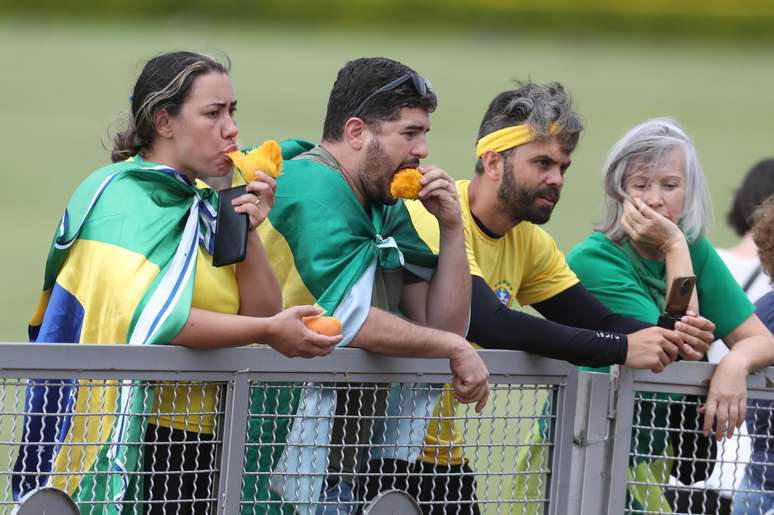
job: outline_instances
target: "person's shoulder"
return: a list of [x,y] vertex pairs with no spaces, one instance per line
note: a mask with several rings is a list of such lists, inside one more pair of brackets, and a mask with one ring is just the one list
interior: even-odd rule
[[102,208],[107,204],[121,203],[122,197],[129,195],[134,191],[142,190],[142,178],[130,173],[121,173],[142,168],[137,163],[129,160],[105,165],[89,173],[74,191],[68,204],[68,209],[78,209],[82,203],[84,209],[99,199]]
[[601,270],[612,272],[620,270],[629,275],[632,266],[621,249],[603,233],[595,231],[571,249],[567,256],[568,265],[581,279],[584,283],[594,277],[601,278]]
[[706,253],[710,251],[714,254],[717,254],[717,251],[710,241],[705,235],[701,235],[694,241],[689,243],[688,246],[691,253],[694,254]]
[[601,257],[626,259],[623,252],[619,246],[618,246],[603,233],[599,231],[594,231],[570,250],[567,256],[570,262],[583,260],[591,258],[597,259]]
[[467,199],[468,197],[469,186],[471,181],[470,179],[460,179],[455,181],[455,185],[457,190],[458,195],[462,202],[463,198]]
[[700,270],[708,270],[713,271],[720,267],[727,269],[727,265],[714,246],[706,236],[702,235],[688,245],[692,263],[698,276]]

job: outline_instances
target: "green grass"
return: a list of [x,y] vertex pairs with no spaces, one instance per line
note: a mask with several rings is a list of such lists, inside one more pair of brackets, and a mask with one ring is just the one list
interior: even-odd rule
[[0,230],[4,237],[0,299],[0,340],[24,340],[27,321],[35,307],[50,238],[70,194],[84,176],[107,161],[108,153],[101,145],[109,125],[128,104],[129,91],[144,60],[161,51],[182,48],[225,51],[233,61],[233,78],[240,105],[238,116],[242,142],[297,136],[318,140],[328,93],[337,70],[348,58],[366,55],[387,55],[406,62],[431,79],[440,99],[430,138],[431,159],[459,178],[472,175],[474,137],[485,107],[494,94],[508,87],[511,78],[562,81],[572,92],[587,128],[569,171],[563,197],[548,228],[565,252],[589,232],[601,199],[600,166],[611,143],[629,127],[651,116],[674,115],[694,138],[707,173],[717,210],[714,240],[723,245],[732,241],[722,220],[732,192],[744,171],[760,157],[774,153],[774,140],[770,122],[774,117],[774,68],[771,64],[774,46],[714,46],[710,43],[630,42],[613,39],[572,39],[477,32],[417,32],[411,35],[374,31],[315,30],[261,26],[251,21],[238,26],[215,25],[183,19],[158,26],[131,22],[106,25],[21,19],[0,19],[0,62],[5,63],[0,89],[3,101],[0,153],[3,157]]
[[461,179],[472,175],[474,139],[480,119],[490,99],[516,78],[563,82],[573,94],[587,128],[569,171],[562,200],[547,227],[565,252],[589,233],[601,199],[601,164],[609,147],[625,130],[651,116],[674,115],[694,138],[707,174],[716,210],[716,224],[711,236],[721,246],[734,241],[722,220],[732,193],[746,169],[761,157],[774,154],[774,94],[773,46],[731,46],[724,44],[566,37],[455,31],[388,32],[382,29],[361,31],[263,26],[253,19],[237,25],[215,25],[183,18],[157,25],[134,22],[99,24],[0,18],[0,62],[4,63],[0,88],[3,108],[0,129],[0,153],[3,157],[0,232],[4,237],[0,299],[0,341],[24,341],[27,321],[35,308],[50,238],[72,190],[89,172],[107,162],[108,154],[101,142],[112,119],[128,108],[130,90],[143,61],[158,52],[183,48],[226,51],[234,63],[232,76],[239,100],[240,139],[246,143],[289,136],[319,139],[328,92],[338,69],[347,59],[367,55],[385,55],[408,63],[431,80],[441,100],[430,137],[430,159]]

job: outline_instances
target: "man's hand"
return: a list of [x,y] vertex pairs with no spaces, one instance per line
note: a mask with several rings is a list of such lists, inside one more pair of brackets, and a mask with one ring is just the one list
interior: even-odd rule
[[448,173],[434,165],[418,167],[418,169],[422,175],[420,181],[422,188],[419,193],[419,197],[425,208],[438,219],[440,229],[461,227],[462,223],[460,206],[454,179],[450,177]]
[[476,402],[475,410],[479,414],[485,406],[489,395],[488,380],[489,374],[485,364],[476,351],[467,341],[460,337],[460,342],[457,350],[450,357],[450,367],[453,374],[453,385],[456,399],[463,403],[471,403]]
[[690,309],[679,321],[675,323],[675,331],[681,338],[683,343],[680,347],[680,353],[685,359],[694,360],[700,360],[704,356],[715,339],[714,334],[715,324],[705,318],[700,316]]
[[294,306],[271,317],[271,335],[262,342],[268,344],[279,352],[288,357],[302,357],[309,358],[327,355],[333,351],[336,345],[341,339],[341,335],[333,337],[320,335],[310,330],[303,321],[304,316],[313,316],[321,314],[322,310],[313,306]]
[[677,358],[678,348],[683,344],[683,340],[673,331],[657,327],[651,327],[628,335],[628,347],[626,359],[624,365],[631,368],[649,369],[655,372],[660,372],[669,364]]

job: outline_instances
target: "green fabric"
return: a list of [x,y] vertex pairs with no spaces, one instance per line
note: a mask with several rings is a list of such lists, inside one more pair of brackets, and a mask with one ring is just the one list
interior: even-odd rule
[[645,264],[644,260],[636,251],[628,240],[623,243],[621,248],[631,264],[638,278],[646,289],[657,308],[663,314],[666,304],[666,277],[658,275],[651,274]]
[[296,159],[285,162],[283,174],[278,178],[275,205],[268,217],[272,225],[286,240],[294,256],[296,269],[317,303],[332,314],[340,302],[375,259],[380,267],[389,269],[402,267],[397,249],[384,248],[380,251],[374,242],[394,238],[406,262],[424,268],[434,268],[438,259],[416,233],[402,200],[391,206],[372,205],[369,213],[365,212],[343,177],[334,170],[310,159]]
[[282,503],[281,498],[269,488],[270,476],[284,449],[283,445],[298,405],[301,389],[293,384],[260,383],[253,386],[250,401],[246,448],[243,481],[241,515],[293,515],[294,511],[291,505]]

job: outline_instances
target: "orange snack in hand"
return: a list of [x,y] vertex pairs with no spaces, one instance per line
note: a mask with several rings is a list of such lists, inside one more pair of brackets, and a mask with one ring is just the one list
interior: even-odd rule
[[282,158],[281,149],[276,140],[267,140],[258,148],[246,153],[237,150],[227,154],[228,156],[237,167],[247,183],[254,181],[256,176],[256,172],[259,170],[274,178],[280,176],[282,171]]
[[314,332],[327,336],[337,336],[342,334],[342,324],[338,319],[332,316],[308,316],[303,318],[305,325]]
[[416,168],[406,168],[398,171],[395,175],[392,181],[390,190],[393,198],[418,199],[418,195],[421,188],[420,180],[422,175]]

